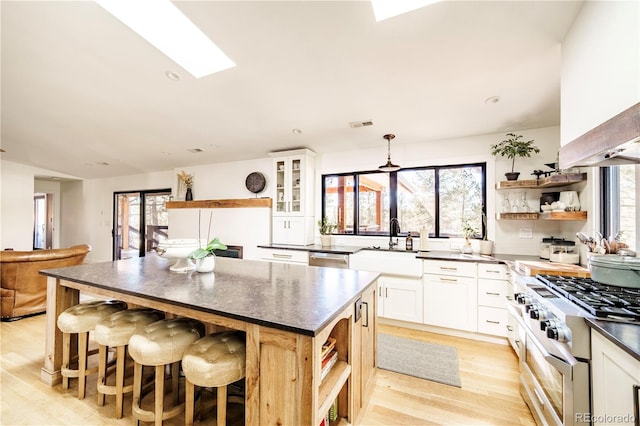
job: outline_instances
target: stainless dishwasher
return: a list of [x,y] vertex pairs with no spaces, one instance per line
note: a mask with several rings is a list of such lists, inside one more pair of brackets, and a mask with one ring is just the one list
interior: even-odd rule
[[309,257],[308,262],[309,266],[334,267],[332,268],[348,269],[349,265],[349,256],[346,254],[341,254],[322,252],[309,252]]

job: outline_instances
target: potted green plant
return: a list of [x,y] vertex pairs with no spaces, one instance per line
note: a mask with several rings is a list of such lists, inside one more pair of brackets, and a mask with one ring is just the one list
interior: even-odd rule
[[501,156],[512,160],[511,172],[505,173],[507,180],[517,180],[520,173],[514,171],[515,161],[515,157],[531,157],[532,153],[539,153],[540,149],[533,144],[535,140],[524,141],[522,135],[517,135],[513,133],[507,133],[506,135],[508,138],[497,144],[491,146],[491,154],[494,156]]
[[196,271],[201,272],[212,272],[215,266],[215,250],[226,250],[227,246],[220,241],[218,237],[214,237],[204,248],[200,247],[189,254],[188,257],[196,262]]
[[321,236],[321,245],[325,247],[327,246],[331,246],[331,234],[337,229],[337,225],[329,221],[328,217],[324,216],[321,220],[318,220],[318,225]]
[[462,249],[463,254],[464,253],[472,253],[472,249],[470,240],[469,238],[474,235],[476,234],[476,229],[468,222],[470,221],[466,221],[463,225],[462,229],[465,239],[464,245]]

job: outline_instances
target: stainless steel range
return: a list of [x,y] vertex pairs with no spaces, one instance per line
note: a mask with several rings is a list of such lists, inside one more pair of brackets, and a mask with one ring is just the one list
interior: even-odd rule
[[597,318],[601,320],[640,323],[640,290],[604,285],[590,279],[538,274],[534,279],[529,277],[523,282],[516,283],[516,293],[509,307],[511,328],[510,337],[520,355],[520,381],[521,393],[539,425],[588,425],[590,417],[590,329],[584,318]]

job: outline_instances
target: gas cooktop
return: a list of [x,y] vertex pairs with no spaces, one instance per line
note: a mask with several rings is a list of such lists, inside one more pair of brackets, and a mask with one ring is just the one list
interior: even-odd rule
[[567,277],[543,274],[537,274],[536,278],[560,296],[565,298],[584,309],[592,315],[601,319],[607,319],[640,322],[640,289],[612,286],[599,283],[588,278]]

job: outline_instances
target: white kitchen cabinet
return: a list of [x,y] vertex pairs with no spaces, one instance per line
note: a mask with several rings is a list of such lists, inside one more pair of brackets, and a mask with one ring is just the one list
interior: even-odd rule
[[422,323],[422,285],[422,260],[416,258],[416,254],[412,252],[392,252],[384,250],[377,251],[373,250],[362,250],[349,256],[349,269],[378,272],[382,274],[378,281],[378,295],[377,316],[386,318],[418,323]]
[[478,263],[478,332],[507,338],[508,314],[506,307],[507,298],[511,287],[510,278],[510,270],[505,264],[500,264]]
[[423,322],[429,325],[474,332],[478,331],[477,274],[477,264],[470,262],[461,262],[424,260],[423,291]]
[[640,382],[640,362],[595,330],[591,330],[591,349],[592,355],[591,370],[591,378],[593,422],[594,425],[633,425],[635,420],[640,414],[634,411],[634,398],[638,398]]
[[422,279],[416,278],[393,277],[389,276],[381,276],[378,280],[378,316],[386,318],[412,322],[417,323],[422,323],[423,313],[423,286]]
[[308,252],[303,250],[269,249],[271,248],[258,248],[258,255],[260,260],[282,263],[303,264],[308,264]]
[[313,243],[314,222],[312,217],[273,217],[272,234],[271,238],[274,244],[307,245]]
[[314,201],[315,152],[307,149],[294,150],[278,152],[269,154],[273,159],[273,208],[272,212],[273,220],[272,243],[283,244],[310,245],[314,240],[313,223]]

